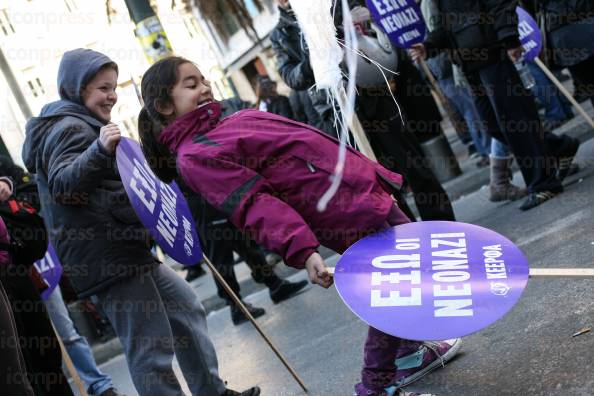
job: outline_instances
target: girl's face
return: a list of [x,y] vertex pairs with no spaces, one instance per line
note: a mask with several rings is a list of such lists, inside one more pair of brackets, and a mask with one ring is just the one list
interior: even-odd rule
[[82,91],[83,105],[101,120],[107,123],[111,120],[111,112],[113,107],[117,102],[117,95],[115,91],[117,86],[117,72],[111,68],[103,68],[91,80]]
[[204,77],[199,70],[193,63],[182,63],[178,68],[179,79],[172,89],[170,94],[171,102],[170,106],[165,106],[163,114],[167,116],[172,116],[176,118],[184,115],[194,110],[200,106],[211,102],[214,100],[210,84]]

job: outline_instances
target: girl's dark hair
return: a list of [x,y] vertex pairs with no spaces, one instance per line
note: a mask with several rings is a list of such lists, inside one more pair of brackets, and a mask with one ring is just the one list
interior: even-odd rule
[[179,76],[178,71],[179,66],[185,63],[191,63],[187,59],[175,56],[165,58],[152,65],[145,73],[142,78],[141,90],[144,106],[138,115],[138,128],[142,150],[150,167],[154,171],[158,178],[167,183],[178,177],[175,157],[167,147],[158,142],[158,136],[166,123],[166,118],[155,109],[157,105],[163,106],[171,103],[171,90],[178,81]]

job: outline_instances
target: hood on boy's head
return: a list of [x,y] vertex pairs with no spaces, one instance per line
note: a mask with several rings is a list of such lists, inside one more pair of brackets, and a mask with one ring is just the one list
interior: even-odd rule
[[110,63],[115,64],[110,58],[103,54],[89,49],[79,48],[66,52],[63,56],[59,66],[57,82],[61,100],[68,100],[81,105],[83,104],[82,91],[85,86],[97,73],[102,67]]

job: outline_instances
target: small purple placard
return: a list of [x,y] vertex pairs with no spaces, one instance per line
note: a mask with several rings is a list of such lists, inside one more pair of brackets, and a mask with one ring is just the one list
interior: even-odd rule
[[335,271],[335,284],[342,299],[353,312],[372,327],[401,338],[415,340],[441,340],[464,336],[482,329],[504,316],[518,301],[527,282],[529,274],[528,261],[521,251],[510,241],[493,231],[474,225],[458,222],[429,221],[404,224],[360,240],[347,250],[337,264]]
[[409,48],[414,44],[423,43],[426,33],[426,25],[419,7],[414,0],[366,0],[366,4],[375,22],[388,36],[394,45],[403,48]]
[[120,175],[133,208],[144,225],[164,251],[173,259],[185,265],[193,265],[199,263],[202,258],[202,252],[191,212],[185,199],[175,181],[169,185],[160,181],[152,171],[147,162],[138,143],[128,138],[122,138],[117,147],[116,154],[117,163]]
[[58,285],[63,271],[61,264],[52,245],[48,243],[48,249],[44,257],[34,263],[35,268],[44,280],[48,287],[41,293],[41,298],[45,301]]
[[525,60],[531,61],[539,55],[542,47],[542,34],[536,22],[529,13],[520,7],[516,7],[516,11],[518,16],[518,30],[521,43],[525,51],[524,56]]

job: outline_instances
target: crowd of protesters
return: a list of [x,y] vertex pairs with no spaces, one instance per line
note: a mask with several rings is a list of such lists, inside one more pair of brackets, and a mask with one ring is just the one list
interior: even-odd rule
[[[322,184],[336,161],[338,144],[337,109],[322,91],[317,91],[307,46],[289,0],[277,0],[280,17],[270,36],[280,77],[291,90],[289,97],[278,94],[276,82],[265,74],[254,78],[257,100],[253,105],[235,97],[216,104],[207,81],[192,63],[180,57],[167,58],[150,67],[141,82],[144,105],[138,120],[144,155],[165,160],[149,162],[160,179],[180,181],[196,222],[204,251],[237,296],[241,290],[234,271],[234,252],[249,265],[254,280],[267,286],[272,302],[279,303],[301,292],[308,282],[291,282],[278,276],[266,256],[278,253],[288,266],[306,269],[311,282],[326,288],[333,282],[318,251],[320,244],[341,252],[364,235],[412,220],[456,220],[451,201],[435,173],[423,144],[443,134],[440,111],[420,63],[426,60],[448,105],[448,114],[465,126],[458,136],[476,152],[478,167],[490,167],[489,198],[493,201],[524,199],[518,209],[529,210],[563,192],[563,180],[578,168],[573,161],[581,143],[576,139],[553,131],[574,116],[570,103],[533,62],[525,61],[519,39],[515,0],[419,0],[428,29],[427,39],[408,50],[391,48],[397,73],[387,83],[364,67],[357,75],[356,112],[378,163],[372,163],[353,147],[348,148],[346,181],[337,192],[353,197],[355,186],[362,191],[348,206],[331,203],[325,215],[316,214],[303,194],[322,195]],[[259,395],[257,385],[243,392],[232,391],[219,376],[216,351],[207,332],[205,310],[191,286],[153,254],[153,242],[129,203],[114,157],[121,135],[118,126],[110,122],[117,95],[118,64],[102,53],[77,48],[64,54],[57,75],[60,99],[44,106],[39,116],[27,121],[23,158],[28,172],[0,157],[0,311],[3,337],[0,388],[10,395],[73,395],[63,370],[62,353],[67,353],[90,396],[122,396],[110,377],[98,368],[87,340],[79,334],[70,317],[59,286],[44,303],[39,295],[47,286],[32,263],[51,241],[64,268],[63,285],[78,299],[90,298],[120,339],[135,388],[142,395],[169,396],[184,394],[171,364],[175,356],[192,395]],[[542,58],[556,74],[567,68],[573,79],[577,97],[594,101],[594,0],[524,0],[520,4],[540,21],[546,38]],[[369,327],[360,382],[355,385],[356,395],[420,395],[400,389],[450,360],[460,348],[460,340],[412,343]],[[358,34],[380,39],[363,2],[349,0]],[[240,156],[273,156],[291,171],[263,168],[264,177],[242,164]],[[232,322],[238,325],[248,320],[217,280],[218,295],[230,305]],[[30,241],[19,239],[22,227],[38,231],[41,220],[43,236]],[[517,162],[526,188],[511,184],[513,160]],[[517,71],[524,66],[535,82],[528,87]],[[186,137],[210,133],[207,144],[193,142]],[[263,315],[265,310],[245,303],[253,318]],[[199,264],[190,268],[187,281],[201,275]],[[338,34],[342,35],[342,11],[334,14]],[[219,152],[239,160],[221,164]],[[176,168],[165,167],[172,155],[179,157]],[[406,204],[408,192],[419,216]],[[115,229],[131,237],[113,239]],[[201,176],[214,180],[212,184],[198,183]],[[398,365],[417,356],[415,364]],[[323,153],[325,158],[311,157],[313,152]],[[349,211],[349,225],[342,213]]]

